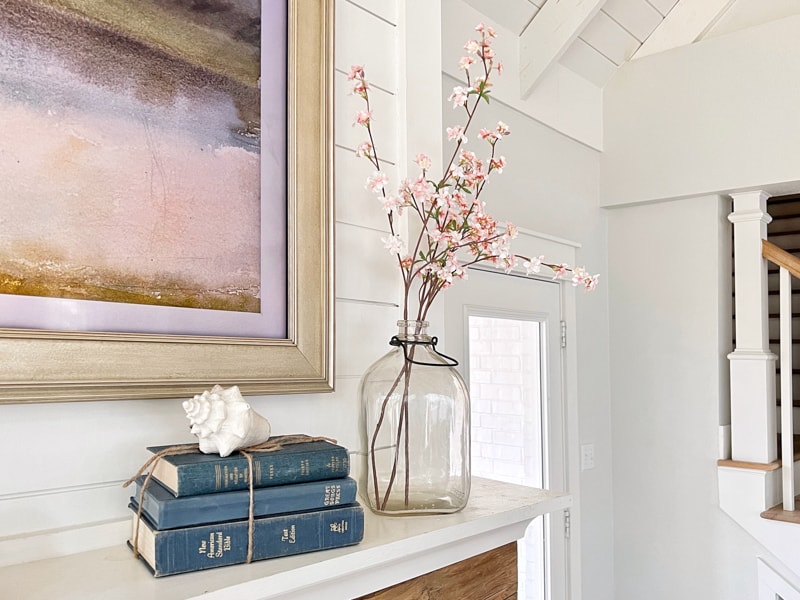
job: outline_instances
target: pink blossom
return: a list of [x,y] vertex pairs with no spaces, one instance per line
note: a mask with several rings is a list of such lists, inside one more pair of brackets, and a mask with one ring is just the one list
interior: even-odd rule
[[446,286],[452,283],[453,279],[451,271],[446,267],[440,267],[436,272],[437,278],[444,282]]
[[[512,241],[519,232],[513,223],[499,224],[486,210],[485,202],[481,197],[488,175],[494,171],[502,174],[507,160],[497,152],[497,141],[510,134],[510,128],[501,121],[492,129],[480,129],[478,135],[491,145],[490,157],[482,159],[462,145],[467,142],[466,131],[481,100],[489,100],[494,73],[501,74],[504,66],[496,57],[492,42],[497,33],[481,22],[476,28],[478,39],[466,41],[464,54],[459,61],[459,68],[465,71],[469,83],[454,87],[448,99],[455,108],[465,107],[467,123],[446,128],[448,139],[455,142],[453,159],[446,160],[447,168],[440,180],[429,174],[433,164],[430,156],[420,152],[413,161],[421,170],[421,176],[404,180],[394,193],[388,193],[388,176],[383,173],[371,136],[370,88],[361,65],[353,65],[347,75],[354,93],[361,96],[365,103],[354,122],[367,128],[371,138],[357,146],[356,155],[369,159],[377,171],[366,180],[366,187],[375,193],[388,217],[391,233],[381,240],[388,251],[397,257],[406,286],[404,309],[410,309],[409,290],[420,290],[420,315],[427,311],[437,294],[458,279],[466,279],[468,271],[465,265],[486,261],[510,272],[521,261],[527,274],[538,273],[543,265],[551,269],[556,279],[571,277],[573,285],[592,291],[597,285],[598,275],[590,276],[583,267],[572,269],[565,264],[553,266],[543,263],[544,257],[518,258],[512,251]],[[414,238],[407,241],[394,233],[394,215],[400,215],[408,207],[409,218],[418,222],[409,226]],[[479,68],[473,77],[469,71],[476,62]],[[408,253],[408,244],[415,248],[413,255]],[[420,287],[408,285],[416,278]]]
[[449,270],[452,276],[459,279],[467,279],[467,271],[461,264],[453,252],[448,257],[445,266],[446,269]]
[[470,89],[468,88],[464,88],[460,86],[453,87],[453,91],[448,100],[453,102],[453,107],[457,108],[460,106],[464,106],[467,102]]
[[477,41],[473,40],[468,40],[463,48],[470,54],[477,54],[479,49],[480,49],[480,45]]
[[496,33],[492,27],[487,26],[482,22],[475,27],[475,31],[484,34],[489,37],[496,37]]
[[366,110],[360,110],[356,115],[356,120],[354,124],[362,125],[368,127],[371,122],[372,115],[370,111]]
[[584,267],[575,267],[573,270],[572,283],[573,287],[584,283],[588,275]]
[[384,198],[379,197],[379,199],[382,203],[384,209],[387,214],[393,212],[399,215],[402,215],[402,209],[405,205],[405,201],[401,198],[397,196],[393,195],[389,195]]
[[365,75],[363,66],[359,65],[354,65],[350,67],[350,71],[347,77],[348,80],[363,79]]
[[498,134],[494,131],[485,129],[480,129],[479,136],[482,139],[487,140],[492,144],[499,138]]
[[405,244],[401,236],[397,235],[393,235],[386,238],[381,238],[381,240],[384,244],[384,247],[389,250],[390,254],[395,254],[399,255],[405,252]]
[[432,165],[432,161],[426,154],[420,153],[415,157],[415,163],[424,171],[430,169]]
[[502,173],[504,168],[506,164],[506,160],[503,155],[499,157],[493,158],[490,161],[490,170],[494,170],[498,172],[498,173]]
[[448,206],[449,201],[449,197],[445,191],[440,191],[430,195],[429,201],[432,206],[440,208],[443,207]]
[[356,151],[356,155],[363,158],[364,157],[369,158],[372,156],[372,152],[373,148],[371,142],[363,142],[357,147]]
[[475,60],[472,56],[463,56],[459,61],[459,68],[463,70],[468,70],[471,65],[474,64]]
[[388,176],[380,171],[376,171],[373,175],[368,178],[366,184],[366,188],[373,192],[380,193],[388,182]]
[[495,57],[495,53],[492,47],[488,43],[484,43],[478,48],[477,55],[481,58],[486,61],[491,61]]
[[522,264],[525,269],[527,275],[531,275],[540,272],[541,266],[544,259],[544,255],[541,255],[529,260],[524,261]]
[[447,136],[449,141],[456,140],[460,142],[466,143],[467,139],[463,132],[464,132],[464,128],[460,126],[454,127],[448,127],[446,131],[447,131]]
[[486,91],[494,85],[485,78],[481,77],[476,80],[475,88],[480,91]]
[[568,266],[564,263],[560,263],[562,264],[555,265],[552,269],[554,273],[553,279],[558,279],[564,276],[568,271]]

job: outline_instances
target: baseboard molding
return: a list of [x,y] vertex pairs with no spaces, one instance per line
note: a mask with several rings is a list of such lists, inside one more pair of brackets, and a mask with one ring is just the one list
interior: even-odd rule
[[74,528],[46,531],[27,536],[15,536],[0,538],[0,567],[13,565],[78,553],[125,543],[130,534],[131,520],[127,519],[96,523]]

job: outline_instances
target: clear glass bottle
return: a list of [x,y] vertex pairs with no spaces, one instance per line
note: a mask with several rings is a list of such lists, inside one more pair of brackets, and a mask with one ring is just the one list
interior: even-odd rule
[[363,413],[362,439],[366,454],[361,483],[369,506],[376,514],[403,515],[457,512],[466,506],[470,490],[470,411],[468,391],[463,379],[455,369],[456,361],[437,352],[435,348],[437,339],[427,334],[428,321],[398,321],[399,333],[389,342],[394,348],[369,368],[362,378],[359,392]]

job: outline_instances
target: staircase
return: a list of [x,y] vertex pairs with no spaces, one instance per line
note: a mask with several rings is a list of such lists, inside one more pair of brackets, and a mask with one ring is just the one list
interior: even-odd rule
[[[735,302],[735,350],[729,354],[731,389],[730,449],[718,463],[719,504],[722,509],[795,574],[800,574],[800,512],[800,496],[795,507],[795,481],[800,481],[800,438],[794,435],[795,426],[791,421],[800,422],[800,401],[791,401],[787,412],[779,391],[789,383],[780,379],[790,369],[793,397],[800,399],[800,279],[791,276],[789,268],[800,267],[800,195],[771,198],[759,191],[733,194],[734,210],[728,219],[734,224]],[[792,355],[780,363],[780,336],[791,341]],[[782,327],[780,320],[782,304],[786,317]],[[781,435],[781,429],[793,433],[788,437]],[[783,299],[780,292],[781,280],[784,288]]]
[[[800,259],[800,194],[771,198],[767,202],[767,209],[772,219],[767,228],[767,240]],[[800,279],[791,277],[791,299],[792,387],[794,391],[792,402],[794,417],[793,454],[795,462],[800,460],[800,435],[797,435],[800,410]],[[779,410],[782,403],[780,379],[783,368],[780,358],[780,313],[779,297],[780,291],[779,268],[771,262],[768,267],[768,296],[769,340],[770,350],[779,357],[776,366],[776,379],[777,403]],[[783,502],[762,512],[762,518],[800,524],[800,510],[784,510]],[[800,505],[800,497],[796,497],[796,504]],[[778,442],[780,448],[781,438],[779,433]]]

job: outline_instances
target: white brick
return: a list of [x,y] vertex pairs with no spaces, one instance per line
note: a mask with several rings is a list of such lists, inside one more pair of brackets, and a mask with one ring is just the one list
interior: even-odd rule
[[500,386],[492,384],[485,384],[483,383],[478,385],[478,396],[483,399],[488,400],[500,400],[502,392]]
[[525,413],[525,408],[522,402],[518,402],[495,401],[491,403],[491,411],[493,414],[506,415],[518,417],[523,417]]
[[481,444],[481,456],[488,458],[491,458],[506,462],[513,463],[520,468],[524,474],[524,468],[521,464],[523,456],[522,447]]
[[476,400],[473,397],[471,400],[471,408],[473,413],[478,414],[490,414],[493,412],[492,403],[490,400],[481,397]]
[[525,474],[523,467],[518,464],[508,463],[501,461],[494,461],[494,471],[495,475],[504,477],[513,478],[515,483],[523,483]]
[[[484,370],[477,368],[471,368],[470,379],[471,384],[478,383],[491,383],[491,372],[487,370]],[[472,359],[471,361],[471,367],[472,367]]]
[[480,477],[492,477],[493,473],[493,460],[478,457],[473,454],[471,464],[472,475]]
[[525,354],[522,342],[510,340],[499,340],[495,341],[492,341],[491,346],[493,353],[516,356],[520,356]]
[[507,433],[519,433],[521,440],[522,426],[522,422],[519,418],[500,415],[480,415],[481,426],[493,429],[500,433],[506,434]]
[[470,350],[471,354],[482,357],[488,355],[492,354],[492,346],[490,342],[486,341],[478,341],[472,342],[471,340],[470,346]]
[[503,385],[498,387],[498,399],[511,402],[519,402],[525,405],[523,401],[523,390],[521,386],[517,385]]
[[495,339],[515,340],[520,338],[520,331],[518,327],[511,327],[508,326],[504,327],[495,327]]
[[509,385],[521,385],[525,382],[521,371],[499,370],[492,373],[492,378],[494,383]]
[[495,353],[480,356],[480,368],[485,369],[492,370],[493,374],[504,371],[515,372],[521,371],[521,362],[519,357]]
[[474,449],[476,443],[492,443],[492,430],[482,428],[473,426],[471,430],[472,444]]
[[501,431],[495,430],[493,433],[493,437],[492,442],[495,444],[499,444],[517,446],[524,446],[524,437],[520,430],[520,432]]

